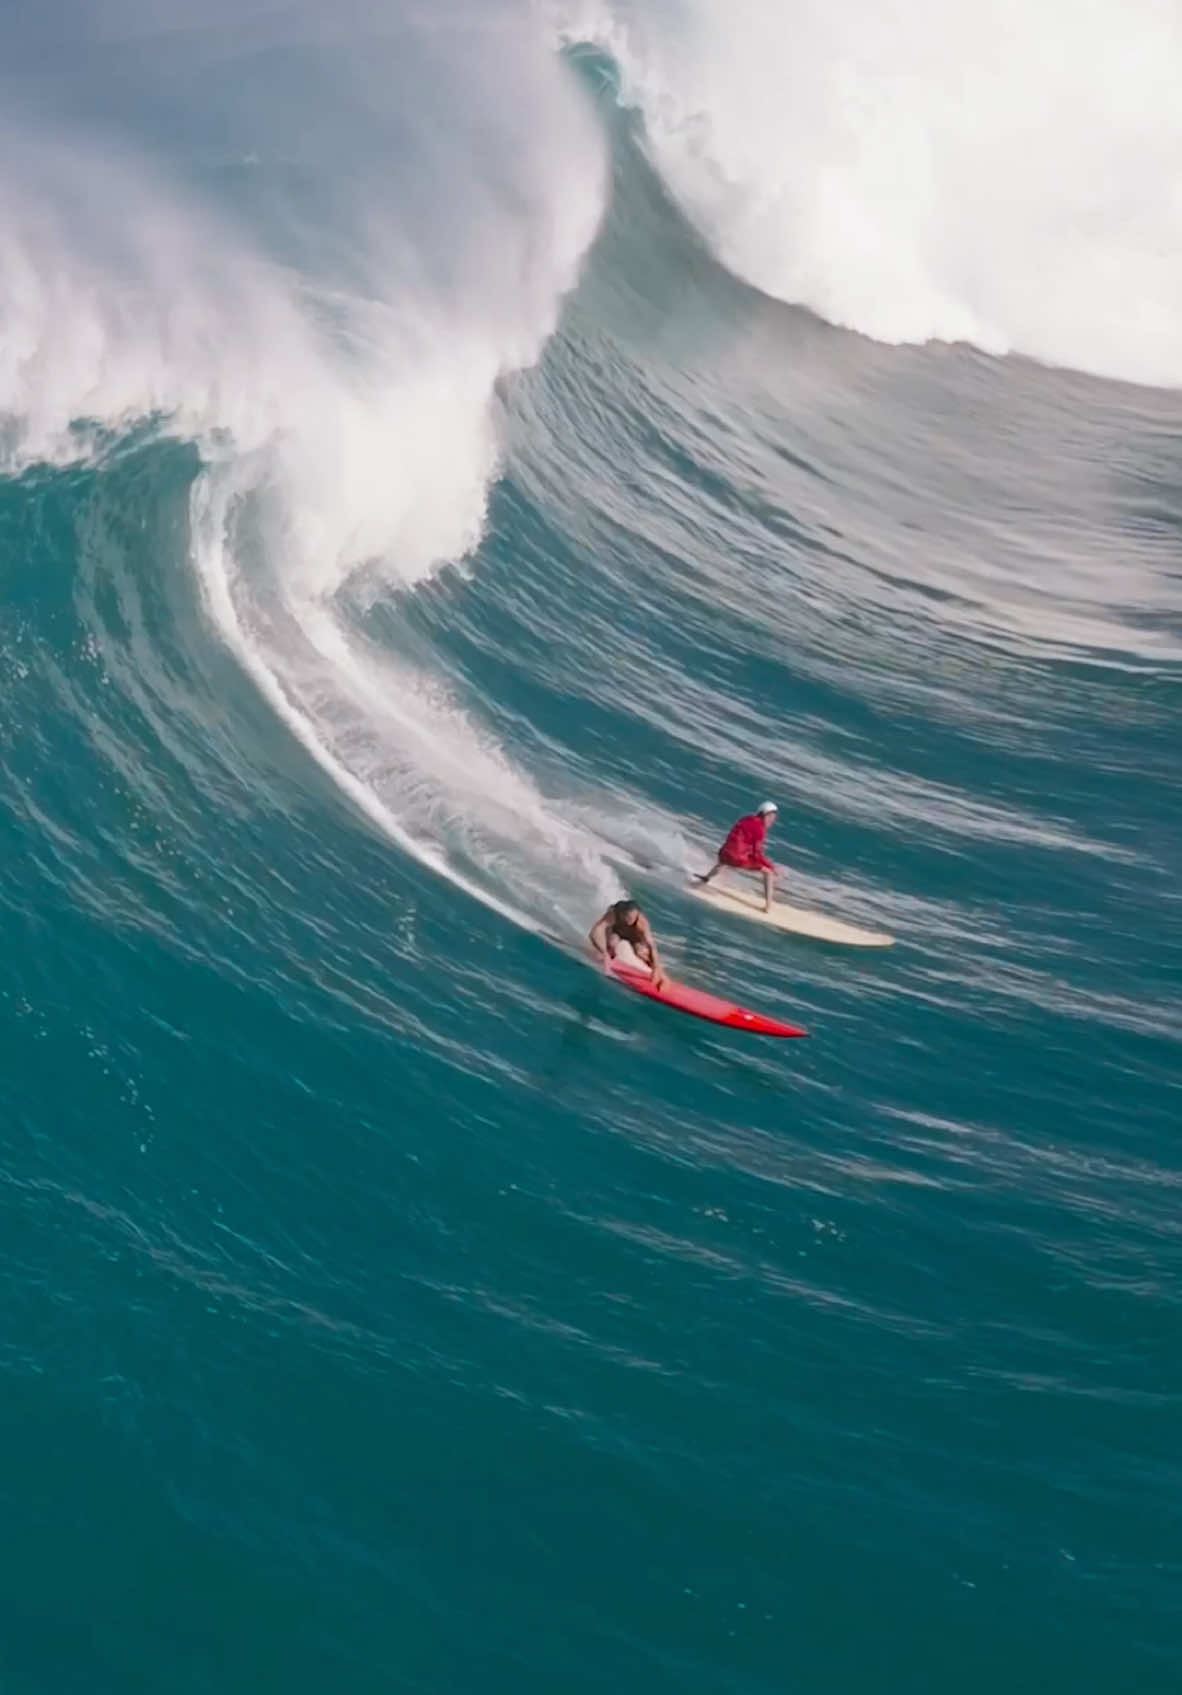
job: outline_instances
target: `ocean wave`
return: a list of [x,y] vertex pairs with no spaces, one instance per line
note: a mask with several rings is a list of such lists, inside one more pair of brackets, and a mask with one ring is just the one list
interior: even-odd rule
[[[403,846],[522,922],[537,922],[537,883],[556,858],[584,884],[580,905],[610,894],[614,878],[594,845],[578,838],[441,684],[380,653],[357,631],[359,603],[412,584],[477,544],[500,454],[497,383],[538,356],[593,237],[604,203],[604,145],[581,88],[517,5],[386,8],[360,0],[343,8],[215,4],[174,38],[155,12],[127,2],[53,36],[54,85],[72,114],[13,100],[3,138],[7,169],[0,187],[0,448],[6,470],[99,457],[147,430],[196,441],[206,465],[193,493],[194,557],[217,628],[290,727],[369,817]],[[85,76],[85,55],[114,47],[124,55],[116,100],[98,105]],[[6,74],[26,96],[28,37],[14,28]],[[509,847],[532,835],[540,846],[505,889]],[[160,84],[169,92],[163,129]]]

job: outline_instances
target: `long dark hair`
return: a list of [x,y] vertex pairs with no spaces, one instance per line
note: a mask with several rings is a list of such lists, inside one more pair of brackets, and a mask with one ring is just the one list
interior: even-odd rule
[[611,908],[614,920],[622,922],[630,911],[639,914],[639,908],[636,901],[632,898],[628,897],[615,902]]

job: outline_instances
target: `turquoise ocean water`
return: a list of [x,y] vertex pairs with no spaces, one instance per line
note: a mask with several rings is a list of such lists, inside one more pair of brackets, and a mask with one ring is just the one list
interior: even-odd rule
[[[198,16],[126,1],[106,9],[9,9],[0,165],[0,1511],[0,1686],[6,1695],[219,1691],[801,1692],[1175,1690],[1182,1670],[1181,1104],[1182,1100],[1182,400],[1167,348],[1109,341],[1095,371],[1016,330],[1009,350],[922,324],[904,341],[745,269],[657,133],[710,150],[710,107],[678,126],[638,57],[640,8],[578,27],[511,6],[215,6]],[[700,909],[683,888],[735,816],[768,795],[793,897],[897,934],[888,953],[827,950]],[[676,973],[810,1026],[807,1044],[747,1041],[632,999],[585,966],[581,936],[623,889],[642,899]]]

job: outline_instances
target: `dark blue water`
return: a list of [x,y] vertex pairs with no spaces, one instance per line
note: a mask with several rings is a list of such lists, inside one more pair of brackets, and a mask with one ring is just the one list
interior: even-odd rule
[[[446,33],[362,37],[403,65],[395,137],[377,175],[413,185],[380,227],[334,201],[336,273],[260,273],[242,232],[263,207],[290,265],[319,204],[288,149],[242,163],[241,88],[307,91],[298,55],[330,49],[306,26],[247,49],[222,21],[179,52],[157,18],[144,61],[171,66],[186,122],[114,97],[100,47],[53,35],[63,87],[86,86],[113,171],[132,171],[138,218],[96,198],[83,235],[62,216],[68,127],[21,131],[45,172],[36,218],[15,177],[8,191],[6,473],[0,484],[0,1510],[0,1687],[8,1691],[818,1691],[1175,1690],[1182,1667],[1180,976],[1182,969],[1182,403],[1172,389],[1133,388],[959,346],[884,347],[751,290],[720,267],[668,198],[605,60],[543,54],[517,132],[572,98],[564,145],[605,162],[601,224],[574,287],[525,348],[517,312],[541,296],[533,218],[546,193],[476,128],[427,146],[458,87]],[[781,806],[773,845],[795,900],[896,933],[888,952],[829,949],[701,909],[683,887],[736,815],[767,795]],[[606,900],[627,887],[643,901],[675,973],[810,1026],[808,1043],[760,1044],[636,1001],[586,968],[579,942]],[[477,156],[486,151],[478,259],[426,217],[430,176]],[[183,98],[219,41],[228,66],[222,106]],[[438,80],[418,111],[407,41]],[[137,124],[162,176],[126,164]]]

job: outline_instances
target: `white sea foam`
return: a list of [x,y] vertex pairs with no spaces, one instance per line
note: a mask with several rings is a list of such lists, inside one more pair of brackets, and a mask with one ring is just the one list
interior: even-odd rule
[[1045,362],[1164,387],[1182,384],[1182,17],[1174,0],[992,0],[970,8],[936,0],[728,0],[558,0],[559,24],[567,37],[599,41],[620,63],[626,99],[642,108],[652,154],[670,189],[728,267],[766,292],[886,342],[965,339],[990,352],[1018,351]]

